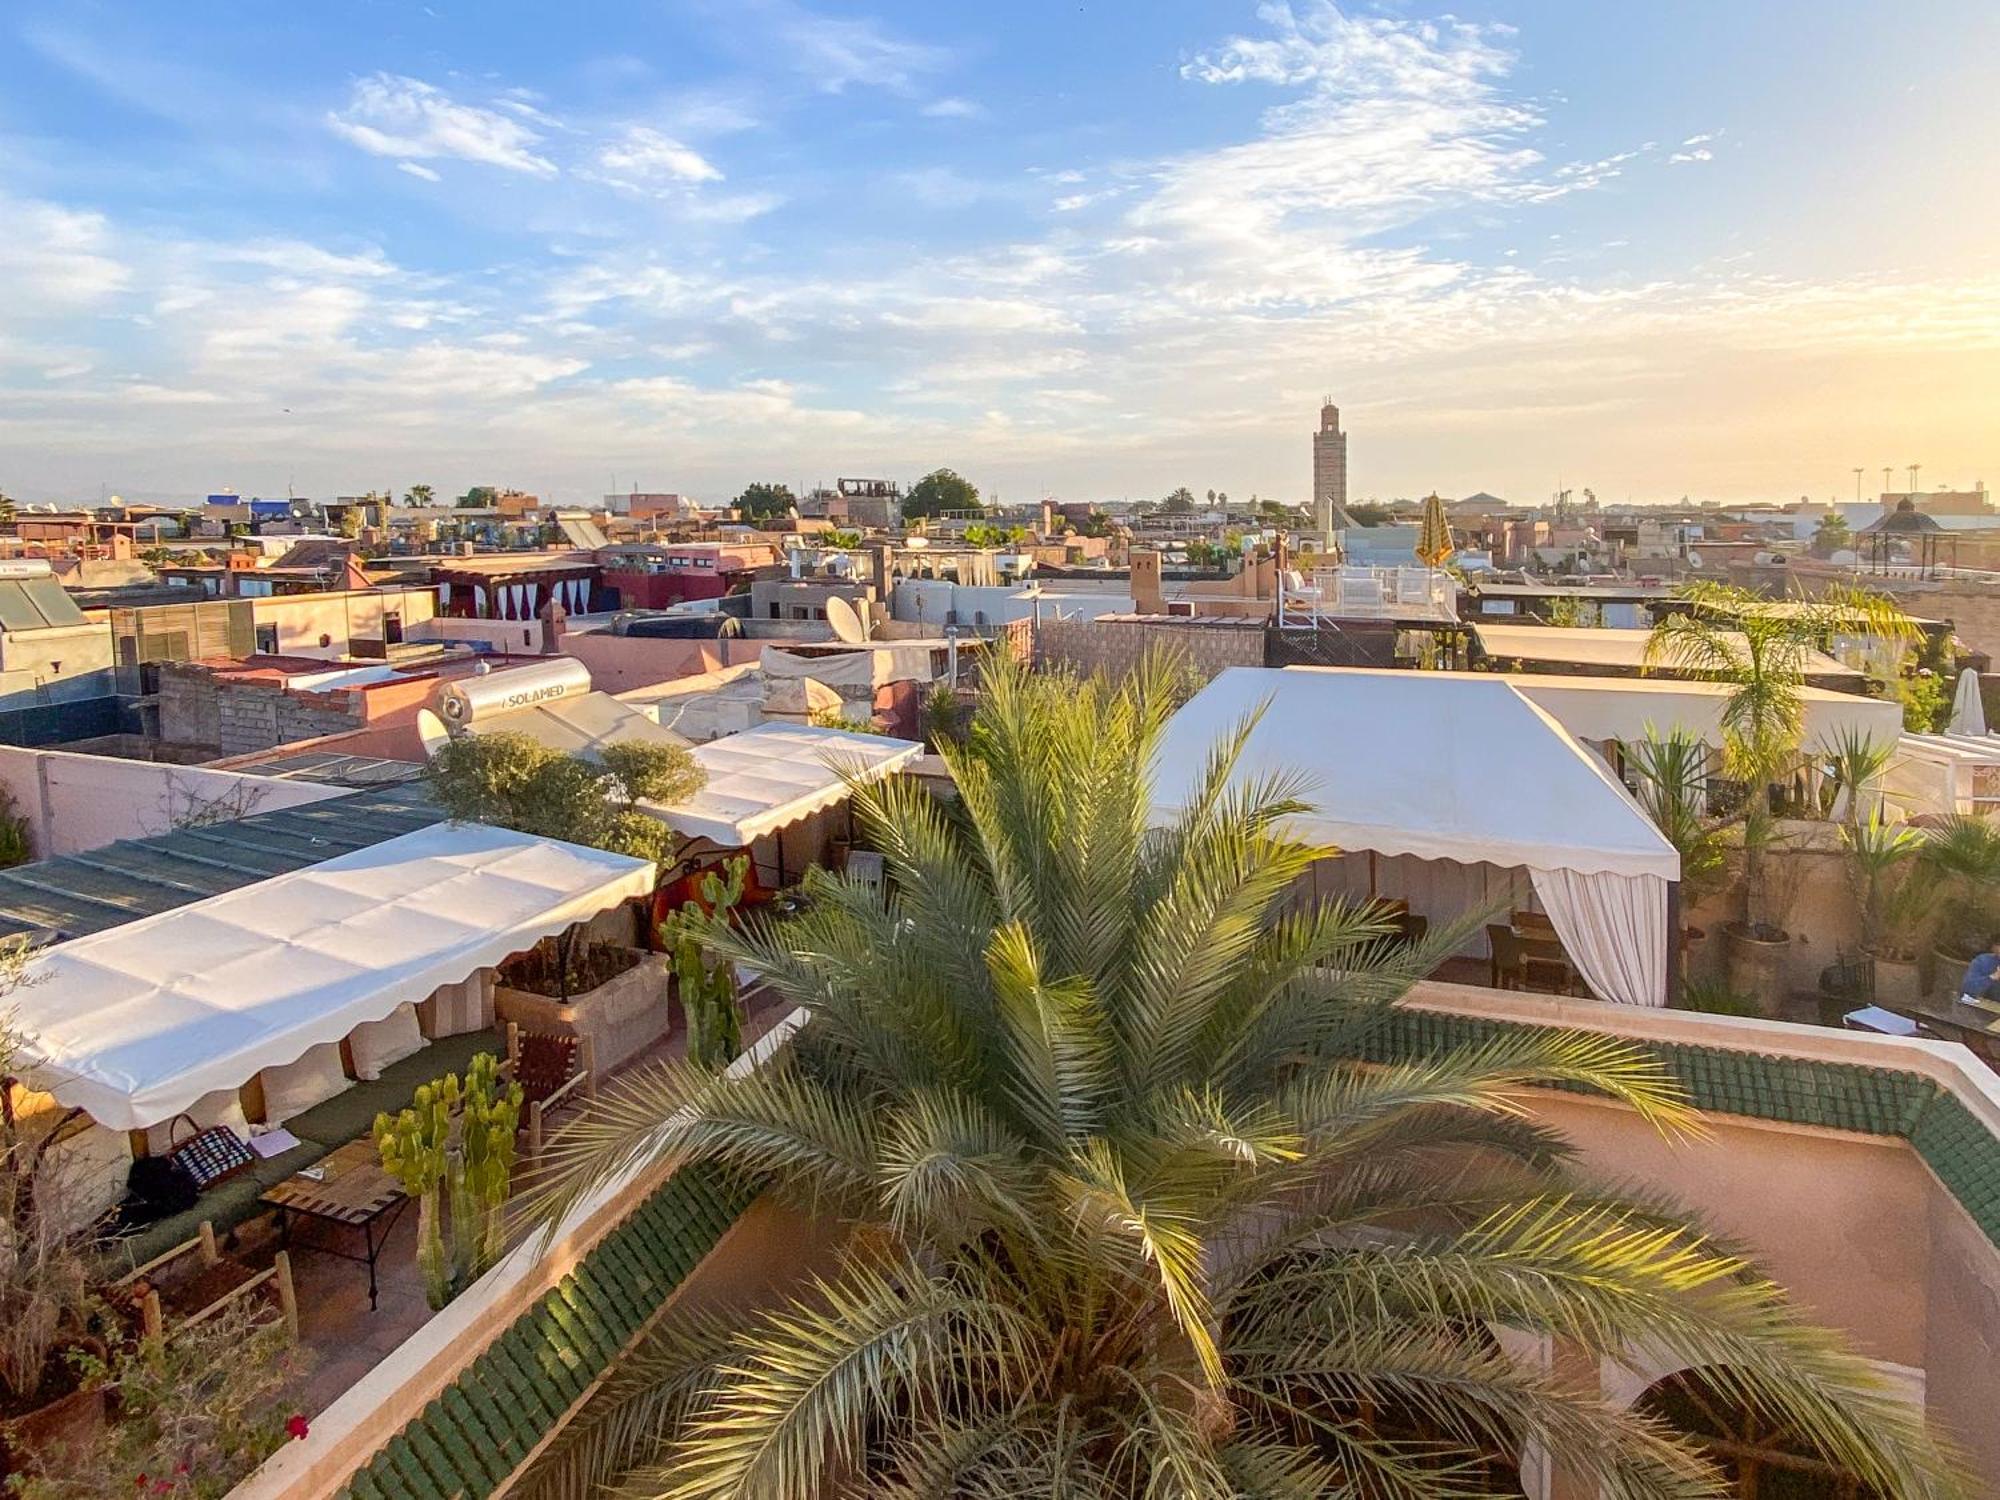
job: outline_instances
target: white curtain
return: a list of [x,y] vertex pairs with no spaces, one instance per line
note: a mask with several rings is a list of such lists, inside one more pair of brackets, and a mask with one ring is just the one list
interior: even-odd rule
[[446,583],[437,584],[438,607],[441,612],[449,606],[450,585]]
[[1668,883],[1664,878],[1536,868],[1530,871],[1535,889],[1565,951],[1595,995],[1604,1000],[1631,1005],[1660,1007],[1667,1003]]

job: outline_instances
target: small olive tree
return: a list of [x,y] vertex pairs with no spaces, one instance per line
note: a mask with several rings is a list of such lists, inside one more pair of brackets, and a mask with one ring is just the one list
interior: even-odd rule
[[478,821],[667,864],[675,848],[675,836],[664,823],[639,809],[640,803],[673,804],[695,795],[706,782],[706,773],[684,746],[630,743],[606,746],[594,760],[553,750],[520,733],[500,732],[454,739],[440,749],[427,766],[427,780],[439,807],[454,821]]
[[[665,823],[640,809],[640,803],[673,804],[694,796],[706,783],[706,773],[685,747],[676,745],[630,743],[605,746],[594,760],[553,750],[520,733],[500,732],[451,740],[428,763],[427,778],[437,805],[454,821],[477,821],[652,861],[662,874],[671,864],[678,840]],[[576,927],[561,938],[557,953],[560,998],[568,1000]]]

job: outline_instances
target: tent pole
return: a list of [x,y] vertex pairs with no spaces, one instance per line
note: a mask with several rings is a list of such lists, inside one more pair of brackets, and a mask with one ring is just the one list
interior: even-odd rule
[[1681,885],[1678,880],[1667,884],[1667,922],[1668,926],[1667,979],[1667,994],[1665,1003],[1670,1006],[1680,991],[1683,979],[1684,950]]

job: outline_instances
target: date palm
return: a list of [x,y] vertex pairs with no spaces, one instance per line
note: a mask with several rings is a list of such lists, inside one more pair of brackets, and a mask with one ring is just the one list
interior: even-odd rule
[[1792,772],[1799,758],[1804,723],[1806,679],[1813,661],[1839,634],[1864,634],[1899,647],[1917,639],[1916,627],[1891,600],[1859,590],[1836,589],[1811,600],[1775,602],[1742,588],[1715,583],[1694,583],[1681,592],[1689,608],[1660,618],[1651,631],[1645,653],[1648,665],[1668,667],[1731,687],[1720,711],[1724,773],[1746,785],[1747,796],[1740,814],[1744,828],[1746,923],[1755,937],[1782,936],[1782,914],[1773,910],[1764,858],[1772,833],[1769,787]]
[[1564,1143],[1520,1110],[1523,1087],[1551,1083],[1603,1091],[1671,1130],[1688,1112],[1655,1060],[1602,1038],[1535,1030],[1384,1067],[1358,1061],[1401,994],[1436,955],[1390,947],[1374,913],[1342,903],[1295,905],[1299,878],[1321,854],[1283,833],[1307,788],[1236,774],[1245,727],[1215,747],[1191,803],[1162,825],[1149,816],[1149,769],[1169,703],[1162,674],[1149,669],[1123,688],[1001,670],[991,679],[964,749],[948,749],[960,795],[951,809],[906,782],[858,789],[859,810],[890,869],[891,891],[815,872],[803,915],[711,939],[812,1017],[776,1062],[734,1078],[669,1067],[611,1093],[559,1144],[548,1217],[645,1157],[740,1175],[852,1229],[835,1264],[788,1302],[724,1321],[677,1313],[625,1357],[531,1474],[523,1494],[583,1496],[608,1481],[630,1496],[804,1500],[808,1497],[1440,1497],[1495,1493],[1490,1467],[1535,1445],[1612,1496],[1673,1498],[1727,1493],[1692,1440],[1504,1354],[1493,1328],[1549,1337],[1588,1363],[1636,1345],[1682,1353],[1886,1495],[1957,1495],[1947,1462],[1868,1366],[1795,1318],[1777,1289],[1670,1209],[1604,1193],[1574,1172]]

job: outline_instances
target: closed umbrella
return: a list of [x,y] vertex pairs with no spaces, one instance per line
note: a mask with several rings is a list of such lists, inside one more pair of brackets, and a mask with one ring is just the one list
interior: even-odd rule
[[1424,503],[1419,534],[1415,550],[1419,560],[1429,567],[1440,567],[1452,556],[1454,549],[1442,501],[1434,492]]
[[1960,673],[1956,685],[1952,715],[1949,725],[1949,732],[1956,735],[1985,736],[1988,732],[1977,671],[1967,668]]

